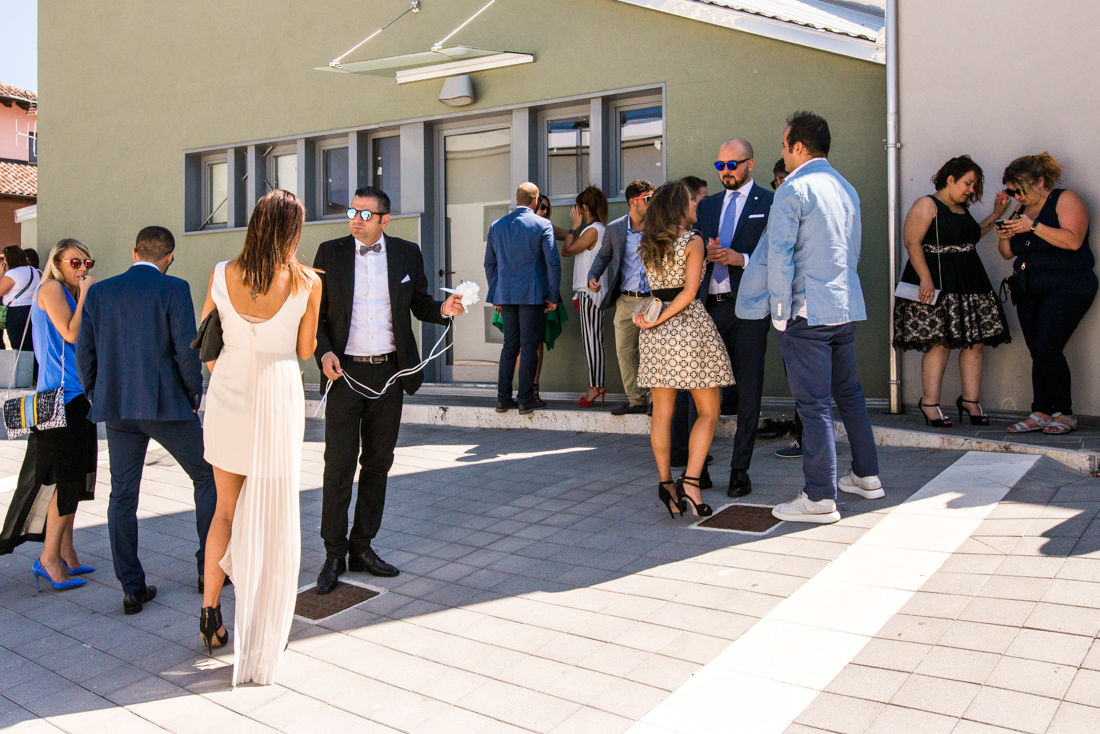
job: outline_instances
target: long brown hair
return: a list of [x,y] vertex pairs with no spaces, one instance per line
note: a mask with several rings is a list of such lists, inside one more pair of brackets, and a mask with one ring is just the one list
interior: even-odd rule
[[595,186],[589,186],[576,197],[575,204],[585,207],[590,215],[603,224],[607,224],[608,214],[608,199],[601,189]]
[[297,260],[296,253],[302,231],[305,215],[305,207],[295,195],[282,189],[274,189],[266,194],[258,201],[250,219],[242,251],[237,257],[236,262],[242,273],[244,283],[249,289],[265,295],[272,285],[279,270],[285,268],[291,272],[291,293],[297,293],[299,288],[309,286],[310,282],[306,267]]
[[688,213],[691,196],[689,187],[682,181],[676,180],[664,184],[657,188],[652,197],[644,219],[644,228],[639,253],[646,268],[658,275],[663,275],[666,269],[674,260],[674,244],[681,234],[681,226]]

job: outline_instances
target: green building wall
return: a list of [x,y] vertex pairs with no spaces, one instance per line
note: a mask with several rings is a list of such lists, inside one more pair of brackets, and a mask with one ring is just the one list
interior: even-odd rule
[[[98,279],[117,274],[129,266],[134,236],[143,225],[162,224],[177,234],[177,258],[171,273],[189,280],[198,310],[214,263],[235,256],[243,241],[243,230],[184,234],[183,150],[205,147],[506,108],[640,87],[665,88],[667,178],[694,174],[708,180],[712,194],[721,188],[712,164],[720,143],[733,136],[746,138],[755,145],[758,185],[768,185],[787,114],[806,108],[829,118],[833,135],[832,163],[859,191],[863,206],[863,255],[860,268],[870,319],[858,329],[861,377],[869,398],[886,398],[888,386],[888,256],[886,239],[885,74],[883,66],[630,6],[615,0],[500,0],[452,39],[453,44],[534,54],[536,63],[474,73],[477,102],[454,112],[437,101],[441,79],[397,85],[393,78],[314,71],[408,7],[407,0],[299,2],[288,0],[189,1],[185,3],[150,3],[137,0],[53,0],[39,5],[40,134],[45,142],[39,161],[38,245],[44,254],[61,237],[76,237],[92,248]],[[427,50],[481,6],[481,0],[425,0],[421,13],[408,15],[347,59],[354,60]],[[541,383],[542,391],[583,391],[587,378],[577,314],[569,304],[571,324],[547,358]],[[310,263],[319,242],[346,234],[346,222],[307,223],[300,247],[301,260]],[[769,347],[766,395],[788,395],[775,337]],[[424,244],[418,217],[395,218],[388,232]],[[606,324],[608,390],[621,391],[610,323]],[[563,298],[568,300],[573,261],[563,261]],[[557,206],[553,218],[558,225],[567,223],[567,207]],[[314,366],[304,365],[308,383],[318,380]],[[626,212],[622,201],[612,204],[612,218]]]

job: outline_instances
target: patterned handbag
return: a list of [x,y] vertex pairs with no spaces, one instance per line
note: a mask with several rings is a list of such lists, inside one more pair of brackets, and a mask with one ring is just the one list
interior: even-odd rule
[[[3,405],[3,415],[5,428],[9,440],[29,434],[31,430],[46,430],[66,426],[64,391],[65,369],[65,344],[62,340],[61,357],[61,386],[55,389],[37,392],[6,400]],[[18,362],[17,358],[9,384],[9,392],[14,384]],[[19,351],[21,351],[31,319],[28,318],[20,344]]]

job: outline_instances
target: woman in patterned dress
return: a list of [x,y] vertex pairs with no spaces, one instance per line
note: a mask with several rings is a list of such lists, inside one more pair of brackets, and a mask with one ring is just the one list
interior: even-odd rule
[[[638,387],[651,387],[653,408],[651,443],[660,476],[659,499],[674,517],[677,509],[682,513],[690,506],[696,516],[709,516],[713,511],[702,500],[698,479],[711,444],[719,415],[720,388],[735,383],[726,349],[710,316],[696,296],[703,277],[705,254],[702,238],[689,227],[695,220],[695,204],[686,185],[681,180],[664,184],[654,192],[644,220],[644,233],[639,251],[654,297],[662,301],[662,310],[655,322],[646,321],[644,314],[635,315],[634,321],[640,327]],[[677,390],[690,390],[698,412],[689,440],[689,456],[685,475],[673,485],[671,478],[671,425]]]

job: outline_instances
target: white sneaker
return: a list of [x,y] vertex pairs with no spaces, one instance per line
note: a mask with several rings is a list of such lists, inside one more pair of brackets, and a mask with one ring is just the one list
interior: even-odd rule
[[859,495],[867,499],[878,499],[886,496],[878,476],[859,477],[850,471],[846,476],[839,480],[838,485],[839,489],[845,492]]
[[783,521],[827,524],[839,521],[841,517],[837,510],[835,501],[831,499],[824,499],[816,502],[809,499],[805,493],[800,493],[798,497],[791,501],[775,506],[772,511],[773,516]]

